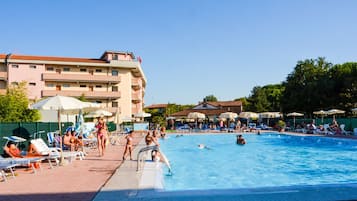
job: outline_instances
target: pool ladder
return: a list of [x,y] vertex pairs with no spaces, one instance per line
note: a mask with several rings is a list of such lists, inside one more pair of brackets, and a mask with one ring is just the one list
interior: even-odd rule
[[137,171],[139,171],[142,165],[140,165],[144,162],[144,158],[143,156],[145,152],[147,154],[148,151],[156,151],[160,152],[160,157],[161,156],[163,161],[166,165],[168,167],[170,174],[171,172],[171,166],[167,158],[163,152],[161,151],[160,151],[159,146],[156,145],[152,146],[148,146],[141,149],[140,150],[137,155]]

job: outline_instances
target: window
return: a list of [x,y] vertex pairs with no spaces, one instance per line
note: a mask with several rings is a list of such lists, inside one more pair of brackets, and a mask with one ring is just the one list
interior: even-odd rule
[[94,71],[98,73],[102,72],[102,69],[97,69]]
[[52,84],[48,84],[45,86],[50,87],[54,87],[56,85]]
[[69,72],[70,70],[70,68],[68,67],[66,67],[64,68],[63,69],[64,72]]
[[36,86],[36,83],[32,82],[31,83],[30,81],[29,86]]
[[29,67],[32,69],[36,69],[38,67],[35,65],[30,65]]
[[63,84],[62,86],[67,88],[71,86],[68,84]]
[[15,64],[11,66],[13,67],[11,68],[19,68],[19,66]]
[[102,85],[97,85],[94,87],[98,88],[102,88]]
[[118,107],[118,102],[112,102],[112,107]]
[[113,54],[113,60],[118,60],[118,55],[117,54]]
[[112,70],[112,76],[118,76],[118,70]]
[[117,92],[118,90],[118,86],[112,86],[112,90],[113,92]]
[[102,103],[102,101],[96,101],[96,103]]
[[80,88],[86,88],[86,85],[80,85]]
[[54,71],[54,67],[47,67],[47,71]]
[[80,72],[87,72],[87,69],[82,68],[81,67]]

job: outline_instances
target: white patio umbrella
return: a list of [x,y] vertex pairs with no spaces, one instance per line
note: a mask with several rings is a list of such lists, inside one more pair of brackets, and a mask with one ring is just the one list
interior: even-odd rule
[[102,109],[98,109],[100,110],[96,110],[91,112],[84,116],[84,117],[89,118],[103,117],[104,116],[108,117],[113,115],[114,114],[110,112]]
[[[62,135],[61,124],[61,119],[60,117],[61,113],[78,113],[79,110],[98,106],[99,108],[99,104],[92,104],[87,102],[83,102],[75,98],[71,97],[61,96],[57,95],[57,96],[50,97],[39,101],[39,102],[35,103],[30,106],[31,109],[46,110],[52,110],[57,111],[58,120],[59,132],[60,137]],[[62,145],[62,140],[60,140],[61,158],[61,164],[63,164]]]
[[298,116],[304,116],[304,114],[295,112],[291,112],[293,113],[288,113],[287,116],[293,116],[294,127],[295,129],[295,118]]
[[205,119],[206,117],[206,115],[202,113],[198,112],[192,112],[188,114],[187,118],[190,119],[194,119],[195,122],[196,120],[196,125],[198,128],[198,123],[199,119]]
[[277,118],[281,117],[281,114],[278,112],[261,112],[263,113],[259,113],[259,117],[262,118],[267,118],[267,123],[269,127],[269,119],[272,118]]
[[223,112],[225,113],[221,113],[219,116],[219,118],[228,119],[234,119],[238,117],[238,114],[233,112]]
[[139,118],[151,117],[151,114],[149,113],[143,112],[138,113],[134,114],[134,117]]
[[205,117],[205,114],[198,112],[192,112],[188,114],[187,117],[187,118],[192,119],[205,119],[206,115]]
[[246,119],[250,118],[254,119],[259,117],[259,115],[257,113],[253,112],[241,112],[239,115],[240,118],[245,118]]
[[255,119],[259,118],[259,117],[258,113],[252,112],[241,112],[239,115],[240,119],[241,118],[247,119],[247,127],[249,123],[249,119]]
[[314,111],[313,114],[317,115],[321,115],[321,122],[323,123],[324,116],[328,115],[327,114],[327,111],[321,110],[319,111]]
[[144,118],[149,117],[151,117],[151,114],[149,113],[143,112],[138,113],[134,114],[135,119],[136,118],[140,118],[140,120],[144,121]]
[[330,109],[332,110],[328,110],[327,113],[329,115],[333,115],[333,120],[335,120],[335,115],[338,114],[344,114],[345,112],[345,111],[337,109]]

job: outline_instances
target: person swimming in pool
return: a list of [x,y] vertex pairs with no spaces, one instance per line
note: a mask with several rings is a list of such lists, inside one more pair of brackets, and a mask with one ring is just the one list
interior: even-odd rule
[[238,135],[237,138],[237,144],[242,145],[246,144],[246,142],[242,135]]
[[206,149],[210,150],[212,148],[205,146],[207,145],[202,144],[198,144],[198,148],[201,149]]

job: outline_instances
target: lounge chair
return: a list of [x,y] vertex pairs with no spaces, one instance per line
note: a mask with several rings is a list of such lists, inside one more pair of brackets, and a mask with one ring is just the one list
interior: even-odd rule
[[16,163],[14,163],[7,161],[0,160],[0,175],[3,179],[3,181],[7,181],[7,179],[5,171],[8,170],[10,171],[13,178],[15,178],[15,175],[13,169],[15,167],[20,165]]
[[[34,145],[39,153],[45,156],[54,157],[61,157],[61,149],[56,147],[51,148],[47,146],[47,144],[40,138],[32,140],[31,139],[31,143],[34,144]],[[77,152],[66,151],[62,151],[62,156],[65,158],[69,159],[70,163],[71,162],[73,158],[77,158],[81,160],[84,159],[84,153],[79,151]]]
[[351,133],[350,132],[345,130],[345,124],[341,124],[340,127],[341,131],[343,135],[350,135]]
[[[2,137],[7,140],[3,148],[4,152],[4,156],[8,158],[4,158],[3,156],[0,156],[0,161],[3,162],[9,162],[15,164],[19,164],[23,166],[27,166],[32,167],[34,173],[36,173],[36,169],[35,164],[38,164],[40,169],[41,169],[41,165],[39,164],[45,159],[42,157],[35,157],[37,156],[31,157],[27,157],[24,155],[23,155],[20,157],[14,157],[8,147],[9,143],[11,143],[15,145],[17,147],[19,142],[24,142],[27,140],[26,139],[16,136],[5,136],[7,137]],[[20,152],[20,150],[17,151]]]
[[[15,166],[27,166],[32,168],[33,172],[33,173],[37,173],[36,168],[34,164],[37,163],[39,163],[44,160],[44,159],[40,157],[32,158],[5,158],[1,156],[0,157],[0,164],[11,164]],[[42,168],[41,165],[39,166],[40,170]]]
[[324,129],[324,134],[329,135],[334,135],[334,132],[331,131],[329,124],[325,124],[323,125]]

